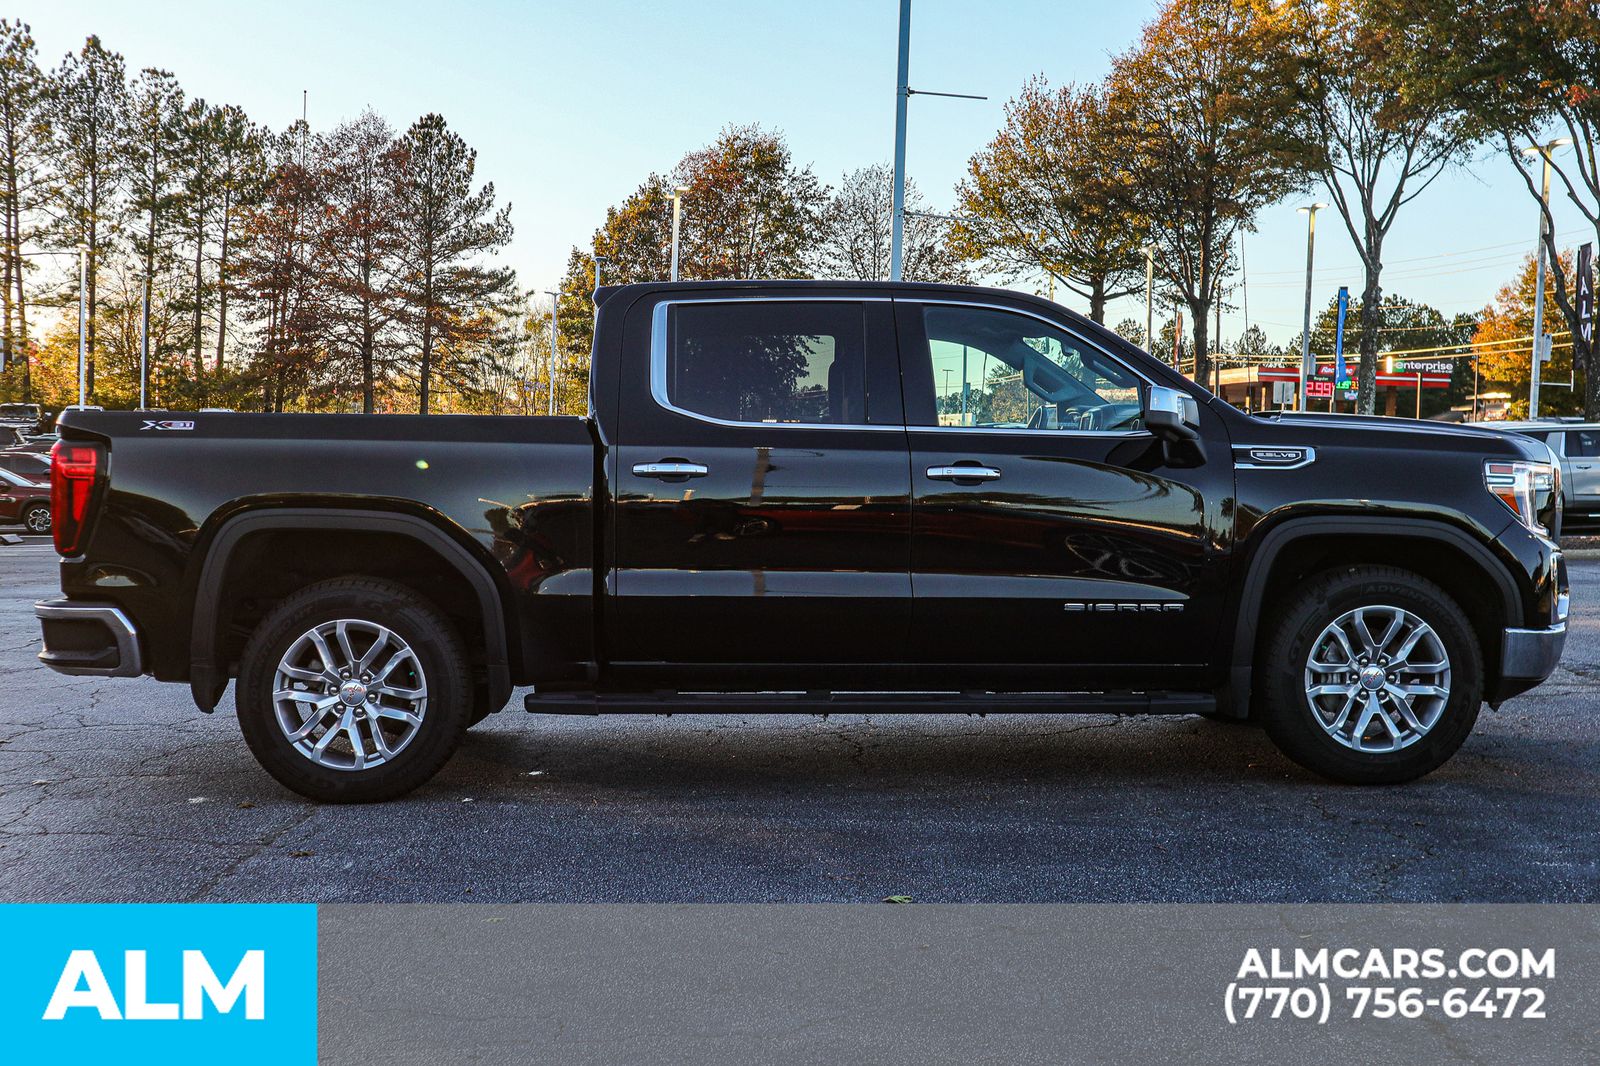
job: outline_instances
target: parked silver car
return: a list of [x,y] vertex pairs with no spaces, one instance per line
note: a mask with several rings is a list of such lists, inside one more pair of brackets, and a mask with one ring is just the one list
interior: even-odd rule
[[1559,461],[1561,469],[1566,528],[1600,524],[1600,423],[1510,421],[1494,423],[1482,423],[1479,427],[1514,432],[1540,440],[1547,444]]

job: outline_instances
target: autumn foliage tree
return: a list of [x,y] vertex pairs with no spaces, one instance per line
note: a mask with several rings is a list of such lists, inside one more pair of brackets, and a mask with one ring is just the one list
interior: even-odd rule
[[[1531,338],[1534,313],[1537,263],[1531,254],[1524,259],[1515,277],[1500,288],[1493,301],[1483,310],[1471,341],[1478,346],[1478,367],[1481,380],[1511,393],[1513,416],[1526,417],[1531,377],[1532,349]],[[1547,383],[1573,380],[1573,340],[1564,312],[1552,301],[1546,300],[1542,330],[1554,340],[1551,360],[1542,365],[1541,375]],[[1541,390],[1541,415],[1575,414],[1582,411],[1584,397],[1581,391],[1547,387]],[[1574,258],[1570,252],[1563,252],[1558,259],[1560,269],[1547,272],[1547,290],[1558,278],[1568,286],[1573,284]]]
[[1134,213],[1128,194],[1138,180],[1117,139],[1106,89],[1098,85],[1066,85],[1053,90],[1042,76],[1027,83],[1019,95],[1006,105],[1004,125],[990,143],[969,160],[967,176],[956,189],[960,221],[953,234],[956,248],[1007,279],[1041,271],[1054,275],[1071,291],[1088,302],[1089,318],[1103,323],[1107,302],[1143,287],[1144,262],[1141,250],[1148,225]]
[[1137,178],[1127,189],[1131,212],[1148,221],[1158,274],[1190,309],[1196,377],[1204,381],[1210,373],[1210,312],[1227,276],[1226,254],[1239,230],[1251,228],[1255,214],[1304,182],[1299,141],[1292,133],[1292,14],[1267,0],[1172,0],[1144,30],[1136,47],[1113,60],[1108,108],[1118,155]]
[[1295,40],[1303,105],[1293,113],[1300,120],[1305,164],[1320,177],[1363,265],[1356,407],[1359,413],[1373,414],[1376,388],[1384,242],[1401,210],[1466,153],[1473,138],[1457,98],[1407,93],[1413,70],[1409,52],[1427,45],[1411,40],[1404,21],[1392,18],[1390,0],[1298,0]]
[[[726,127],[711,144],[685,154],[669,175],[651,175],[622,203],[609,209],[588,250],[573,249],[561,284],[558,326],[564,352],[587,352],[591,338],[597,255],[607,257],[602,278],[607,285],[665,279],[669,274],[672,191],[683,187],[679,271],[682,280],[812,277],[828,194],[809,166],[797,166],[783,135],[748,125]],[[586,382],[587,366],[576,358],[568,360],[564,379],[574,388]]]
[[[1446,5],[1423,0],[1396,0],[1395,15],[1413,38],[1427,43],[1411,54],[1414,70],[1407,92],[1426,98],[1443,97],[1456,102],[1517,168],[1525,187],[1543,211],[1546,262],[1557,261],[1554,218],[1542,198],[1542,170],[1547,157],[1554,176],[1552,198],[1563,198],[1587,221],[1600,252],[1600,10],[1592,0],[1464,0]],[[1596,344],[1582,338],[1572,278],[1551,270],[1550,294],[1575,342],[1574,357],[1583,386],[1585,417],[1600,420],[1600,366],[1595,365]],[[1572,144],[1543,156],[1525,149],[1563,137]]]

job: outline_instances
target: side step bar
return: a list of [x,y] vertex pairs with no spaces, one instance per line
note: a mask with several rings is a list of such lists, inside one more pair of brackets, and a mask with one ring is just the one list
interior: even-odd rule
[[614,713],[672,714],[677,713],[802,713],[819,714],[952,712],[972,714],[1009,713],[1203,714],[1216,711],[1216,698],[1210,693],[1174,692],[676,692],[612,693],[557,691],[533,692],[524,697],[527,712],[584,716]]

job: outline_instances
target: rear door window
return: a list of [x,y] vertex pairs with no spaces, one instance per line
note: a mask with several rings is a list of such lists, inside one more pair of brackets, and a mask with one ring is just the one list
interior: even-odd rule
[[821,425],[859,425],[865,423],[865,383],[866,319],[863,305],[854,301],[742,301],[674,304],[669,308],[665,365],[657,370],[667,404],[680,411],[725,422]]

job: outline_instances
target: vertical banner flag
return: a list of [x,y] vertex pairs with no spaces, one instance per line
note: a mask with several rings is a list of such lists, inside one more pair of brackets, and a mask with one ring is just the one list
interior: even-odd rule
[[1348,287],[1339,287],[1338,294],[1335,357],[1335,382],[1337,387],[1345,388],[1349,378],[1346,364],[1343,353],[1344,331],[1349,302]]
[[1579,332],[1585,343],[1592,343],[1594,336],[1594,321],[1595,299],[1593,279],[1593,242],[1583,244],[1578,251],[1577,261],[1576,296],[1575,305],[1579,322]]

